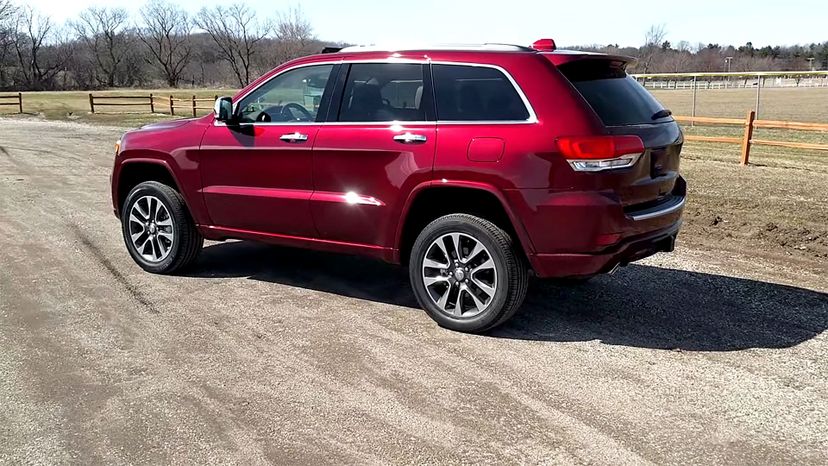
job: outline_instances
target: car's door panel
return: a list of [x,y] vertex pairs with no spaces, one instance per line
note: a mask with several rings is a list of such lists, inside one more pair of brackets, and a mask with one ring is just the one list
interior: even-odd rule
[[335,90],[328,123],[321,127],[314,144],[313,178],[315,191],[311,199],[311,211],[320,239],[363,244],[388,248],[393,247],[393,233],[407,195],[416,185],[430,180],[436,144],[436,127],[433,121],[433,103],[427,65],[410,63],[361,63],[343,67]]
[[[436,132],[434,125],[391,125],[334,125],[321,128],[317,137],[314,150],[314,180],[315,192],[312,197],[311,205],[314,221],[321,238],[332,240],[384,246],[392,244],[394,238],[386,238],[389,222],[398,222],[404,200],[403,193],[408,193],[418,184],[429,180],[433,166]],[[426,139],[417,143],[403,143],[393,138],[410,134]]]
[[309,205],[313,190],[312,169],[313,165],[312,150],[320,125],[317,121],[327,115],[327,102],[334,83],[328,78],[338,71],[338,65],[325,64],[296,68],[278,75],[247,94],[235,104],[236,121],[227,124],[217,123],[206,130],[199,153],[202,178],[202,193],[213,225],[255,233],[315,237],[316,233]]
[[[243,127],[217,126],[209,128],[203,139],[200,154],[200,164],[202,168],[202,192],[212,221],[215,226],[228,227],[250,231],[307,236],[313,236],[315,232],[308,205],[313,188],[312,177],[312,148],[318,129],[318,125],[276,126],[256,126],[248,125]],[[296,133],[306,136],[304,141],[294,142],[282,140],[282,136]]]

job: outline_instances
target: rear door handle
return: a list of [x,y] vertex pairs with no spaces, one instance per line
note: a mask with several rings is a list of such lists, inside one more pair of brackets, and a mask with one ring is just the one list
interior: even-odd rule
[[291,143],[300,143],[308,141],[308,135],[299,133],[300,132],[293,132],[295,133],[285,134],[280,137],[280,140]]
[[407,133],[396,135],[393,138],[394,141],[399,142],[405,144],[421,144],[427,142],[427,137],[424,135],[407,132]]

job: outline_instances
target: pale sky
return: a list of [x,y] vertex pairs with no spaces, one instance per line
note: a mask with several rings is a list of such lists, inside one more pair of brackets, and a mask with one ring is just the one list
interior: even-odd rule
[[[681,1],[587,0],[572,1],[532,0],[491,1],[413,0],[404,1],[374,0],[245,0],[247,4],[266,17],[299,5],[310,20],[319,39],[362,44],[411,42],[422,43],[468,43],[491,42],[529,44],[539,38],[551,37],[560,45],[580,45],[618,43],[623,46],[641,44],[646,30],[653,24],[665,24],[668,39],[674,44],[683,39],[695,44],[699,42],[739,45],[751,40],[755,46],[804,44],[828,41],[828,0],[685,0]],[[143,0],[26,0],[28,4],[50,14],[60,23],[71,18],[88,5],[107,5],[120,6],[134,12],[143,4]],[[183,8],[193,13],[203,6],[226,5],[233,0],[175,0]]]

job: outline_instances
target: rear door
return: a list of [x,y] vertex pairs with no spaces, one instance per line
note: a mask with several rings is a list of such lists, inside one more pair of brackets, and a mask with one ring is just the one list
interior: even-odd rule
[[616,190],[625,205],[632,209],[640,205],[663,199],[673,193],[679,174],[680,153],[683,141],[680,129],[667,110],[645,89],[624,71],[625,62],[619,60],[589,58],[568,62],[558,66],[559,71],[568,79],[602,121],[610,134],[640,136],[647,150],[635,167],[622,173],[604,172],[603,176],[622,177],[616,184]]
[[426,79],[428,68],[424,62],[344,64],[327,123],[319,129],[314,147],[313,175],[315,191],[311,199],[311,210],[316,227],[322,239],[372,246],[393,247],[392,235],[408,193],[417,185],[430,179],[434,158],[436,137],[430,81]]

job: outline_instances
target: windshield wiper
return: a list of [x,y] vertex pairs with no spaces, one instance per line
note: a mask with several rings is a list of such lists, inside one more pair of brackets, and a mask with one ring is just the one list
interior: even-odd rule
[[668,109],[662,109],[652,115],[651,119],[653,120],[657,120],[659,119],[668,117],[672,115],[672,111]]

